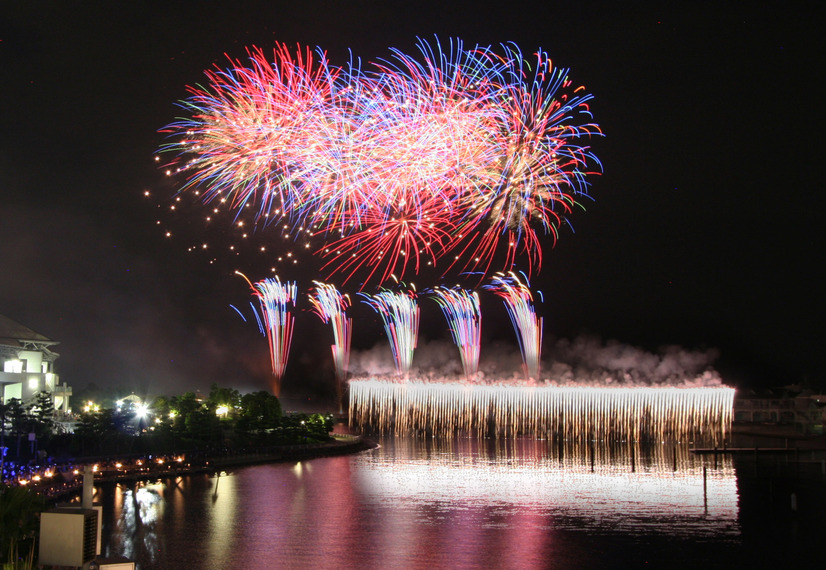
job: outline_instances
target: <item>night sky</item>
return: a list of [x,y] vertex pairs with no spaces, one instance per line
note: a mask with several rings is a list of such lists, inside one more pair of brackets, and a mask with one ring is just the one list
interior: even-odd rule
[[[822,277],[821,180],[824,23],[818,3],[670,3],[604,7],[601,3],[429,2],[223,2],[221,8],[195,2],[72,3],[11,1],[0,12],[0,313],[60,342],[56,372],[77,390],[92,382],[145,394],[206,390],[214,382],[247,391],[269,387],[269,361],[265,340],[229,306],[249,309],[249,287],[233,273],[237,268],[255,280],[269,275],[273,255],[293,246],[264,231],[255,232],[235,257],[224,247],[238,238],[229,222],[203,227],[203,211],[194,203],[170,216],[167,209],[180,182],[166,177],[154,158],[165,137],[157,131],[182,114],[174,104],[187,96],[186,86],[205,81],[203,70],[244,56],[247,45],[269,48],[275,41],[323,47],[334,65],[345,65],[349,50],[367,60],[387,56],[390,46],[412,54],[417,37],[462,38],[466,45],[514,42],[529,54],[540,46],[595,97],[591,108],[606,137],[590,141],[605,170],[592,181],[587,210],[573,213],[531,284],[544,293],[545,360],[552,360],[555,342],[588,334],[653,352],[665,345],[720,352],[715,365],[726,383],[743,388],[783,385],[806,380],[823,386],[824,309]],[[329,332],[304,301],[283,388],[287,398],[325,400],[333,394]],[[354,307],[354,351],[389,350],[379,320],[368,306]],[[517,345],[502,305],[490,296],[483,301],[484,342]],[[435,302],[422,300],[422,343],[450,338]],[[283,279],[297,279],[303,295],[314,275],[309,263],[278,271]],[[210,250],[187,251],[208,239]],[[436,282],[415,281],[421,289]]]

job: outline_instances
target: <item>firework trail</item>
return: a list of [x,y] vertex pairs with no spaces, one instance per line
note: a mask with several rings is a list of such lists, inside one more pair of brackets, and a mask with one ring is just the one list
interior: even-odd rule
[[524,284],[513,271],[507,274],[498,273],[493,276],[492,283],[484,287],[502,298],[515,330],[522,355],[527,379],[539,380],[539,367],[541,352],[543,319],[535,314],[533,303],[533,297],[526,278]]
[[351,305],[348,295],[343,295],[332,285],[320,282],[314,281],[315,286],[309,295],[313,310],[322,320],[325,324],[329,322],[333,325],[334,343],[331,347],[336,370],[337,392],[339,407],[339,412],[343,413],[343,387],[347,375],[349,363],[351,341],[352,319],[345,316],[345,311]]
[[411,291],[398,293],[386,290],[372,295],[358,293],[364,298],[363,302],[369,305],[381,316],[392,351],[397,374],[401,378],[407,380],[411,366],[413,354],[417,344],[419,321],[419,309],[415,292]]
[[236,272],[244,278],[250,286],[254,296],[258,299],[264,323],[264,327],[269,343],[273,375],[272,391],[275,396],[279,396],[281,383],[288,359],[293,332],[294,317],[289,308],[295,306],[297,295],[297,287],[294,281],[282,283],[278,277],[266,279],[253,283],[243,274]]
[[350,277],[362,269],[380,285],[393,274],[418,273],[423,255],[428,265],[488,272],[494,262],[510,269],[519,255],[527,258],[529,272],[542,266],[540,233],[556,236],[558,226],[588,192],[588,175],[598,174],[599,162],[583,140],[601,134],[587,107],[592,96],[570,83],[567,70],[554,67],[543,50],[525,58],[515,45],[467,48],[457,39],[444,46],[438,41],[419,41],[416,58],[392,49],[390,58],[363,66],[358,58],[343,67],[332,67],[322,51],[276,45],[271,60],[259,48],[248,51],[249,64],[230,59],[230,68],[207,71],[207,86],[190,88],[190,97],[180,104],[189,116],[162,129],[174,140],[161,148],[178,156],[172,163],[186,179],[182,190],[202,191],[202,200],[236,211],[249,207],[261,225],[272,225],[289,234],[310,237],[327,263],[325,271]]
[[466,380],[471,380],[477,375],[480,349],[481,316],[478,293],[458,288],[449,289],[442,287],[436,287],[433,292],[433,297],[441,308],[448,322],[453,340],[459,350]]

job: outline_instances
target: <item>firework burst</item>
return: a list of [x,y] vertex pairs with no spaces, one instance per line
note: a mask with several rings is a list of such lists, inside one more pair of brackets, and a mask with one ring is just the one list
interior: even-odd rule
[[478,371],[480,348],[481,317],[478,293],[458,288],[449,289],[444,287],[436,287],[433,292],[433,297],[439,305],[447,320],[454,343],[459,349],[465,377],[468,381],[473,380]]
[[526,378],[535,380],[539,380],[539,368],[541,353],[543,319],[535,314],[533,303],[533,297],[527,279],[523,282],[516,273],[512,272],[507,274],[499,273],[493,276],[491,284],[484,287],[502,298],[515,330],[522,355]]
[[237,212],[250,207],[261,225],[273,225],[284,234],[306,236],[327,259],[324,271],[349,278],[362,270],[379,285],[394,274],[419,273],[424,255],[427,265],[487,272],[495,262],[511,269],[520,255],[526,256],[529,273],[542,265],[540,233],[556,236],[558,226],[588,192],[587,178],[600,163],[582,140],[600,134],[587,106],[591,96],[570,82],[567,70],[554,67],[543,50],[525,58],[515,45],[467,48],[457,39],[444,46],[419,40],[417,58],[392,49],[390,58],[363,67],[354,60],[346,67],[331,67],[323,51],[277,45],[270,60],[261,49],[250,49],[248,65],[232,59],[230,68],[207,71],[207,87],[190,88],[190,98],[180,104],[189,115],[164,129],[174,141],[162,148],[178,156],[172,163],[186,178],[183,189],[197,191],[204,202],[218,202]]
[[340,413],[343,412],[343,388],[348,371],[351,341],[352,319],[347,317],[345,313],[350,304],[349,296],[343,294],[332,285],[320,282],[314,281],[314,287],[309,295],[309,299],[316,314],[321,318],[324,323],[331,323],[334,335],[334,342],[331,348],[335,365],[337,384],[337,393]]
[[417,301],[417,296],[414,291],[398,292],[384,290],[372,295],[360,293],[365,303],[372,307],[381,317],[392,351],[398,377],[406,380],[409,375],[414,351],[417,345],[419,322],[419,309]]
[[282,283],[278,277],[266,279],[253,283],[244,275],[237,272],[247,281],[259,303],[263,320],[264,328],[269,344],[273,375],[272,391],[274,395],[279,396],[281,384],[289,354],[294,325],[294,317],[291,308],[295,306],[297,295],[297,287],[295,282],[286,282]]

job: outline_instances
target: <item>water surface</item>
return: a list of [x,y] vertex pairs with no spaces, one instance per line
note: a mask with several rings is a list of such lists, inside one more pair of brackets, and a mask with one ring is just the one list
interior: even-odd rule
[[208,475],[187,476],[151,483],[102,485],[95,498],[104,505],[104,556],[122,555],[138,562],[141,568],[432,568],[607,568],[648,566],[689,567],[739,567],[748,560],[760,559],[762,543],[749,520],[744,524],[738,470],[730,456],[718,456],[717,461],[689,453],[687,446],[627,447],[555,447],[544,441],[459,439],[450,441],[386,438],[377,449],[355,455],[249,467]]

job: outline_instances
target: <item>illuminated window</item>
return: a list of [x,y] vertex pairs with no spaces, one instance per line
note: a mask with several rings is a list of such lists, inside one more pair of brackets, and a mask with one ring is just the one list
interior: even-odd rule
[[21,373],[22,371],[23,361],[15,359],[13,360],[9,360],[4,363],[4,372],[11,373]]

